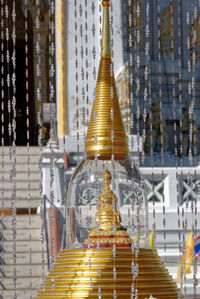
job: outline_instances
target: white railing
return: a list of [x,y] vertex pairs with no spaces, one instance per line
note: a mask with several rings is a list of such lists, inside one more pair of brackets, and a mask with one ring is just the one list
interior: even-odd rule
[[154,200],[154,204],[158,206],[163,205],[163,200],[164,198],[165,206],[170,208],[184,205],[187,202],[198,201],[200,204],[200,166],[197,167],[181,167],[177,168],[169,167],[171,168],[166,167],[162,168],[157,167],[153,168],[140,168],[145,181],[146,193],[150,208]]
[[[159,207],[163,206],[163,200],[164,198],[165,208],[176,208],[178,204],[180,207],[187,202],[197,201],[200,206],[200,166],[197,167],[181,167],[177,168],[173,167],[156,167],[152,168],[148,167],[140,168],[145,184],[145,189],[147,196],[148,203],[150,208],[152,207],[154,201],[154,206]],[[67,169],[66,173],[69,178],[74,170],[74,167],[70,169]],[[125,197],[129,195],[124,194]]]

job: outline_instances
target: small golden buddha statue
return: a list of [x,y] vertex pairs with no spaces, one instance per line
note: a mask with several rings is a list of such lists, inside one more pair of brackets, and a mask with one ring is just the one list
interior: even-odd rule
[[112,176],[111,178],[111,173],[105,169],[103,179],[104,186],[103,193],[99,194],[99,199],[97,211],[95,217],[96,227],[90,231],[88,239],[85,240],[84,245],[85,248],[88,248],[88,246],[97,247],[98,242],[100,247],[111,247],[115,244],[116,247],[130,247],[132,242],[129,236],[127,231],[121,224],[121,218],[120,213],[118,207],[118,199],[110,187]]
[[99,197],[98,208],[96,213],[95,218],[97,225],[97,230],[100,230],[113,231],[113,228],[118,229],[120,229],[121,226],[120,221],[121,220],[120,213],[118,209],[118,200],[116,196],[113,192],[110,187],[111,181],[111,173],[107,170],[105,170],[103,179],[104,187],[103,193],[99,195]]

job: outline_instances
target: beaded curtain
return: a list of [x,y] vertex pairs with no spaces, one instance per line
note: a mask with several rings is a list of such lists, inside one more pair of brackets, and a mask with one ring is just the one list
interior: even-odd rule
[[[110,23],[112,56],[123,118],[130,140],[130,149],[144,176],[150,216],[151,229],[155,230],[155,243],[167,266],[173,266],[168,254],[173,246],[168,224],[170,211],[169,194],[170,175],[173,171],[173,185],[176,195],[173,205],[176,214],[173,218],[178,228],[174,231],[178,253],[175,264],[177,268],[184,251],[188,234],[191,230],[195,239],[200,233],[198,220],[199,202],[199,131],[200,127],[199,116],[200,108],[199,95],[199,58],[200,36],[200,1],[196,0],[188,1],[134,0],[118,1],[119,12],[115,8],[115,2],[111,1],[111,18]],[[11,292],[13,298],[22,298],[24,291],[33,290],[24,298],[32,298],[41,283],[45,286],[46,262],[45,232],[43,222],[37,240],[41,241],[41,250],[40,265],[43,279],[34,286],[35,281],[33,268],[35,252],[31,245],[34,241],[32,216],[34,195],[32,188],[30,152],[31,142],[38,146],[40,156],[43,149],[43,122],[42,107],[43,101],[53,104],[55,100],[56,81],[55,54],[55,1],[5,1],[1,0],[0,12],[1,26],[0,30],[1,84],[1,179],[0,238],[2,287],[1,296],[6,299],[7,289]],[[68,46],[66,51],[71,50],[73,68],[68,69],[68,76],[72,76],[75,84],[69,88],[68,97],[73,104],[71,116],[69,127],[73,128],[76,139],[76,151],[80,154],[80,141],[85,139],[92,101],[95,96],[95,90],[98,68],[101,35],[102,13],[101,1],[74,0],[69,7],[73,22],[67,23],[68,36],[73,40],[73,44]],[[27,214],[26,218],[28,234],[28,250],[24,253],[27,260],[29,283],[22,291],[18,283],[24,278],[18,271],[18,258],[20,254],[18,239],[18,226],[20,209],[18,196],[20,171],[17,165],[18,146],[22,143],[25,148],[25,156],[27,164],[26,174],[28,181],[25,207]],[[192,273],[181,281],[180,287],[184,294],[192,293],[197,294],[198,281],[197,266],[199,262],[194,256]],[[53,105],[50,106],[49,136],[52,141],[56,139],[56,123]],[[51,179],[49,183],[51,194],[51,206],[54,202],[54,170],[53,165],[54,153],[51,148]],[[38,162],[39,170],[39,178],[37,182],[42,206],[42,163],[41,158]],[[21,143],[19,118],[21,112],[25,120],[22,125],[26,128],[25,137]],[[23,83],[18,83],[21,75],[18,71],[20,63],[24,66]],[[19,109],[20,93],[18,85],[24,98],[24,107]],[[19,41],[23,39],[23,55],[18,55]],[[17,14],[18,5],[23,16],[20,25]],[[46,17],[46,37],[43,39],[43,21]],[[9,265],[11,270],[7,270],[7,252],[12,261]],[[137,298],[137,291],[133,285],[132,298]],[[43,86],[44,68],[46,72],[47,84]],[[43,221],[44,215],[42,207],[38,213]],[[54,217],[50,223],[50,231],[54,228]],[[34,27],[34,41],[31,33],[30,26]],[[34,72],[34,85],[29,84]],[[7,228],[11,236],[8,245]],[[33,117],[37,128],[32,129]],[[114,288],[113,299],[118,297]],[[121,41],[118,46],[116,39],[120,37]],[[52,257],[50,261],[51,267],[54,262]],[[101,296],[101,289],[99,289],[99,299]],[[44,67],[44,57],[46,57],[46,63]],[[36,106],[31,105],[33,99]],[[117,22],[121,24],[118,29]],[[49,244],[53,242],[50,237]]]

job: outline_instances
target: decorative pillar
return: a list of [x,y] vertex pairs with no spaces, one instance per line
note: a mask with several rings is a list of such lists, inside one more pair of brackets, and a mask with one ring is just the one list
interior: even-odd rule
[[[61,248],[60,228],[60,219],[59,211],[54,207],[50,207],[47,212],[48,216],[47,215],[48,222],[49,236],[50,244],[50,248],[49,252],[53,262],[55,262],[57,256]],[[53,218],[53,226],[51,222]]]
[[[43,197],[45,201],[45,205],[46,209],[45,214],[47,214],[48,230],[49,248],[51,259],[55,260],[59,251],[61,247],[64,242],[63,227],[63,223],[65,212],[65,206],[64,183],[64,168],[63,151],[58,149],[56,142],[49,141],[47,148],[43,151],[42,156],[43,180]],[[52,171],[53,173],[53,181],[52,186],[50,186],[51,176]],[[54,193],[53,203],[51,196],[53,189]],[[53,163],[52,160],[52,153],[53,155]]]
[[57,117],[58,125],[57,123],[58,138],[60,138],[67,134],[67,108],[66,79],[66,41],[65,43],[66,35],[66,0],[58,0],[54,3],[56,3],[56,13],[55,15],[56,29],[56,75],[57,73],[56,80],[56,90],[57,112]]

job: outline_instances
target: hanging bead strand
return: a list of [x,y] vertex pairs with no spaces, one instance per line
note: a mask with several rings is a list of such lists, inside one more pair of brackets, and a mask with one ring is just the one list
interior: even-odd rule
[[[132,134],[134,125],[133,121],[135,117],[135,115],[133,115],[134,97],[134,86],[133,75],[134,71],[133,44],[133,32],[134,28],[133,24],[134,20],[133,9],[133,1],[129,0],[127,6],[128,15],[127,16],[128,22],[127,26],[128,30],[128,40],[127,44],[128,48],[128,55],[129,77],[129,85],[130,107],[131,111],[130,122],[130,128]],[[134,283],[135,277],[134,269],[135,265],[135,246],[133,238],[132,241],[131,247],[132,255],[132,262],[131,266],[132,278],[132,282],[130,298],[133,299],[135,298],[135,287]],[[135,206],[133,201],[129,210],[128,208],[128,225],[133,231],[133,224],[134,226],[132,215],[134,212]],[[134,173],[134,162],[133,157],[131,161],[131,166],[132,178],[134,178],[133,171]],[[130,150],[134,152],[134,140],[132,135],[131,139],[131,143]],[[132,179],[132,188],[131,192],[134,192],[134,179]]]
[[83,136],[83,140],[85,143],[86,126],[85,128],[86,122],[86,107],[85,98],[86,100],[85,93],[85,59],[86,55],[85,48],[84,31],[85,33],[84,24],[84,16],[83,1],[80,1],[79,6],[79,10],[80,24],[79,28],[80,42],[80,54],[81,72],[81,80],[80,84],[81,90],[81,96],[82,106],[80,112],[81,110],[81,118],[82,130],[81,135]]
[[[7,104],[8,110],[8,132],[9,144],[11,147],[12,141],[12,130],[11,117],[12,119],[11,110],[11,103],[10,82],[11,81],[10,76],[10,57],[9,44],[9,40],[10,36],[8,19],[9,19],[9,9],[7,0],[6,0],[5,7],[5,13],[6,21],[5,19],[6,33],[6,72],[6,88],[8,96],[8,106]],[[10,154],[10,161],[12,157],[11,156],[11,151]]]
[[[39,188],[40,194],[42,197],[43,191],[43,187],[42,180],[43,182],[42,161],[42,114],[41,116],[42,110],[42,98],[41,91],[42,87],[41,74],[41,36],[40,31],[41,27],[40,20],[41,15],[40,6],[40,2],[41,1],[37,0],[35,2],[35,7],[36,13],[35,17],[36,35],[36,58],[37,56],[36,63],[36,101],[38,109],[37,113],[38,131],[38,144],[40,152],[39,168],[40,172],[40,181]],[[45,251],[44,244],[45,246],[44,227],[44,218],[43,201],[43,197],[42,199],[40,209],[40,216],[43,224],[41,228],[41,235],[40,233],[42,249],[41,257],[42,279],[42,287],[44,292],[45,290]]]
[[[181,16],[181,0],[178,0],[178,50],[177,48],[178,56],[178,65],[179,69],[178,76],[178,97],[180,113],[181,113],[182,99],[182,59],[181,38],[181,27],[182,23]],[[179,181],[180,179],[180,173],[183,171],[178,171],[178,165],[177,162],[175,166],[176,168],[176,179],[177,199],[177,218],[178,234],[179,254],[179,262],[181,262],[181,213],[180,209],[181,201],[180,195],[181,193]],[[182,153],[183,155],[182,146],[182,120],[180,116],[179,123],[180,128],[179,145],[180,165],[179,165],[181,170],[183,165],[182,158]]]
[[[115,170],[115,165],[114,161],[115,159],[113,151],[114,142],[115,138],[114,133],[113,119],[114,121],[113,108],[113,99],[114,93],[113,88],[113,84],[114,66],[113,62],[114,60],[114,52],[113,50],[114,46],[113,37],[114,33],[113,22],[113,5],[111,0],[110,1],[110,30],[111,36],[110,34],[111,40],[110,48],[111,52],[111,62],[110,66],[111,80],[111,87],[110,91],[111,101],[111,109],[110,113],[112,125],[111,126],[111,132],[112,152],[111,160],[112,162],[112,188],[115,193],[116,193],[116,188],[115,179],[116,175]],[[115,241],[116,243],[115,237],[116,229],[115,224],[113,221],[113,226],[112,231],[113,229],[114,243],[112,252],[113,256],[113,299],[117,299],[116,282],[117,277],[116,264],[116,252]],[[112,203],[113,211],[115,211],[115,203],[114,199]]]
[[12,111],[11,115],[13,116],[12,119],[12,132],[11,136],[13,137],[12,144],[13,145],[10,145],[11,154],[12,166],[11,176],[10,176],[12,188],[11,202],[12,208],[12,226],[13,248],[13,277],[14,293],[14,297],[17,298],[17,282],[16,259],[17,255],[16,244],[16,235],[17,237],[16,224],[17,221],[16,216],[16,179],[15,181],[16,173],[16,6],[15,1],[13,1],[12,6],[12,35],[11,33],[12,39],[12,45],[13,47],[11,59],[12,63],[11,62],[12,68],[12,78],[10,75],[10,78],[12,82],[12,88],[10,85],[10,95],[11,93],[11,88],[12,90]]
[[[135,97],[136,95],[137,116],[137,144],[138,150],[137,148],[138,153],[138,157],[140,157],[140,112],[141,114],[140,107],[140,94],[141,90],[140,73],[140,66],[141,68],[140,62],[140,58],[141,38],[140,22],[141,18],[141,1],[137,0],[135,4],[136,6],[136,22],[135,26],[136,30],[135,50],[135,60],[136,58],[135,64],[136,88]],[[135,299],[138,299],[137,278],[138,280],[139,270],[138,259],[140,240],[136,237],[140,235],[140,230],[139,217],[137,213],[137,215],[138,219],[136,220],[137,226],[136,234],[135,251],[135,266],[134,270],[135,282]]]
[[[4,0],[1,0],[1,12],[0,19],[1,25],[0,34],[1,38],[0,59],[0,66],[1,70],[0,74],[1,86],[1,91],[0,95],[1,101],[1,196],[2,202],[1,207],[2,211],[0,215],[0,220],[3,224],[4,222],[4,203],[5,191],[4,192],[5,185],[4,187],[5,181],[5,160],[4,162],[5,156],[5,151],[4,147],[5,143],[5,94],[5,86],[4,75],[5,77],[4,71],[5,73],[4,62],[5,58],[4,57],[5,48],[4,44],[5,34],[4,30],[5,26],[4,13]],[[2,225],[1,227],[0,233],[1,235],[0,244],[1,248],[4,248],[4,229]],[[1,254],[2,260],[4,260],[4,249]],[[4,296],[4,292],[2,288],[1,293],[2,299]],[[1,267],[3,274],[4,272],[4,266],[2,263]],[[4,277],[2,277],[2,285],[4,282]]]
[[[188,59],[187,68],[188,75],[187,82],[187,87],[188,99],[186,104],[187,114],[189,114],[189,120],[188,118],[189,125],[189,129],[191,124],[191,116],[189,112],[190,108],[190,103],[192,102],[191,93],[191,70],[190,49],[189,27],[191,20],[191,14],[189,10],[189,6],[187,2],[186,22],[187,28],[187,55]],[[188,227],[188,217],[189,209],[188,211],[189,203],[189,196],[187,196],[185,200],[185,205],[183,205],[182,210],[182,219],[183,239],[183,252],[185,252],[185,248],[187,232],[189,228]],[[186,281],[186,277],[183,278],[182,284],[183,292],[186,297],[187,294]],[[186,154],[190,165],[192,168],[192,159],[191,152],[190,150]],[[188,169],[187,178],[187,182],[189,186],[191,179],[191,174],[189,170]],[[189,149],[191,149],[190,138],[190,128],[189,130]],[[182,185],[184,180],[185,179],[182,179]],[[181,188],[184,188],[183,184]]]
[[[189,151],[191,152],[193,164],[193,168],[197,166],[198,164],[196,156],[197,154],[197,139],[196,116],[195,110],[196,100],[196,82],[195,78],[196,72],[195,66],[196,68],[196,45],[197,27],[199,24],[197,25],[197,4],[196,0],[194,0],[193,3],[192,12],[193,10],[192,21],[193,26],[191,26],[192,30],[191,46],[191,55],[190,60],[191,58],[192,72],[191,84],[192,92],[192,101],[190,109],[189,114],[191,114],[190,133],[190,147]],[[193,201],[190,201],[192,218],[192,232],[194,237],[196,238],[197,236],[197,197],[195,197]],[[197,294],[197,289],[196,289],[198,284],[197,277],[197,259],[194,253],[193,260],[194,260],[193,267],[193,294],[195,298]],[[198,194],[196,183],[198,179],[197,180],[197,175],[196,170],[195,170],[192,175],[191,180],[191,188],[193,188],[195,193]]]
[[50,0],[49,15],[49,30],[48,41],[49,47],[48,51],[49,57],[49,93],[50,113],[50,139],[51,141],[55,141],[56,134],[55,129],[56,124],[55,123],[56,118],[55,115],[55,108],[54,104],[55,100],[55,49],[55,5],[54,0]]
[[75,41],[75,58],[76,56],[75,63],[75,73],[76,83],[75,87],[76,109],[76,135],[77,149],[78,163],[80,159],[80,151],[79,126],[80,128],[79,121],[79,74],[78,70],[79,68],[78,55],[79,57],[78,50],[78,31],[77,33],[78,27],[77,8],[77,1],[79,0],[74,0],[74,7],[75,25],[75,37],[74,35]]
[[[49,242],[50,246],[50,268],[53,268],[55,262],[54,249],[57,246],[56,241],[56,223],[55,219],[56,215],[54,199],[55,199],[54,187],[55,173],[54,168],[55,154],[54,150],[55,136],[55,108],[54,104],[55,90],[55,51],[54,53],[55,45],[55,1],[51,0],[49,4],[49,9],[48,14],[49,19],[48,30],[48,46],[49,44],[48,53],[49,58],[48,60],[49,74],[48,79],[49,77],[49,94],[48,94],[50,106],[50,164],[50,179],[49,183],[50,195],[50,203],[49,224],[49,234],[50,238]],[[54,292],[55,289],[55,277],[52,276],[51,281],[51,287]]]
[[[129,0],[127,6],[128,15],[127,16],[128,22],[127,26],[128,30],[128,39],[127,43],[128,51],[128,63],[129,71],[128,69],[129,83],[129,87],[130,107],[131,113],[130,118],[130,128],[131,134],[133,134],[134,122],[133,108],[134,102],[134,98],[133,75],[133,64],[134,66],[133,59],[133,45],[132,38],[133,24],[132,5],[132,0]],[[134,140],[132,135],[131,140],[131,145],[130,150],[133,151],[134,149]]]
[[[24,0],[24,14],[25,20],[24,18],[25,24],[24,22],[25,30],[25,72],[26,90],[25,94],[26,100],[26,121],[27,131],[26,135],[27,141],[27,161],[28,169],[27,167],[28,188],[28,207],[29,205],[28,214],[29,235],[29,240],[31,245],[32,236],[31,231],[32,222],[31,215],[31,196],[30,183],[31,185],[30,176],[30,131],[29,122],[30,124],[29,115],[29,80],[29,53],[28,44],[29,40],[28,31],[28,7],[27,9],[28,4],[28,0]],[[29,283],[29,287],[31,290],[32,286],[32,249],[30,244],[29,251],[29,266],[30,264],[29,273],[29,279],[30,277]],[[32,296],[30,296],[30,299],[32,299]]]
[[86,115],[85,120],[87,126],[89,122],[89,82],[89,59],[88,61],[89,56],[89,52],[88,35],[88,0],[85,0],[85,22],[84,26],[85,36],[85,70],[86,68],[85,75],[85,91],[86,107],[86,111],[85,113]]
[[136,84],[135,88],[136,106],[137,111],[136,115],[137,123],[136,121],[137,135],[137,148],[138,158],[140,155],[140,113],[141,115],[140,106],[140,91],[141,87],[140,80],[140,46],[141,40],[140,31],[140,27],[141,9],[139,0],[137,0],[134,5],[135,7],[136,12],[135,13],[135,20],[134,18],[135,25],[134,23],[135,29],[135,33],[136,35],[134,49],[135,47],[135,84]]
[[147,101],[149,93],[148,92],[149,81],[150,67],[150,52],[149,54],[150,48],[150,14],[149,16],[150,10],[149,1],[147,1],[146,6],[146,18],[145,37],[145,59],[144,78],[144,90],[143,94],[144,98],[144,103],[143,120],[144,126],[143,124],[142,143],[144,146],[143,145],[142,156],[142,165],[144,164],[145,158],[145,148],[146,136],[147,116],[147,110],[148,108]]

